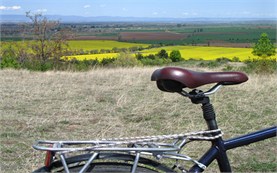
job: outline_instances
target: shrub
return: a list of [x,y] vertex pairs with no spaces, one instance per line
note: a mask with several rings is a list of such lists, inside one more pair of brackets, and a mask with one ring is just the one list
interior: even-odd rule
[[11,68],[18,69],[20,66],[18,62],[15,58],[11,57],[2,57],[0,60],[1,61],[0,66],[1,70],[3,68]]
[[220,65],[220,63],[216,61],[203,61],[199,63],[198,66],[200,67],[204,67],[213,68],[221,66]]
[[120,53],[118,57],[112,62],[112,65],[116,67],[120,66],[121,67],[128,67],[141,66],[141,62],[134,57],[130,54],[122,52],[123,53]]
[[150,56],[151,57],[147,57],[140,60],[143,65],[160,65],[167,64],[172,62],[171,59],[168,59]]
[[104,66],[114,63],[113,62],[117,59],[115,58],[103,58],[101,62],[99,63]]
[[273,58],[269,59],[257,59],[249,60],[245,61],[246,67],[242,67],[242,70],[247,72],[250,73],[255,73],[264,74],[273,73],[277,71],[277,63],[275,59]]
[[99,65],[99,61],[97,59],[95,60],[86,60],[80,61],[76,59],[73,59],[69,61],[61,61],[58,63],[59,65],[55,67],[55,70],[64,70],[81,71],[87,71],[93,68],[97,65]]
[[222,58],[218,58],[215,60],[206,61],[202,61],[202,62],[198,64],[198,66],[203,67],[214,68],[219,67],[223,65],[225,65],[229,62],[231,61],[227,58],[223,57]]
[[31,58],[26,59],[23,63],[22,62],[21,68],[26,69],[33,71],[42,71],[53,70],[54,68],[54,62],[50,60],[46,60],[48,61],[43,62],[40,60],[35,59]]
[[173,61],[171,62],[178,62],[183,60],[181,56],[181,54],[179,50],[173,50],[170,54],[169,58]]
[[161,49],[156,55],[160,58],[168,59],[166,58],[168,58],[168,54],[165,49]]
[[141,60],[145,58],[144,57],[141,53],[137,53],[135,56],[137,60]]
[[237,56],[233,57],[231,61],[234,62],[240,62],[240,61],[239,57],[235,57]]
[[14,69],[20,68],[20,65],[16,57],[16,55],[14,51],[11,46],[8,46],[10,47],[5,50],[4,51],[2,57],[0,57],[0,66],[1,70],[3,68],[16,68]]
[[225,64],[231,61],[231,60],[225,57],[220,57],[222,58],[217,58],[216,61],[217,62],[220,64]]

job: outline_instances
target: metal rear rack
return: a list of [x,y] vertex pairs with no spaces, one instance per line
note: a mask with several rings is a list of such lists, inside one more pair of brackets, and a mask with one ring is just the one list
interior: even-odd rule
[[[45,141],[39,140],[41,141],[37,141],[35,145],[33,145],[33,148],[37,150],[48,151],[50,151],[62,153],[66,153],[80,151],[138,151],[136,152],[151,151],[155,152],[158,151],[162,152],[171,151],[177,151],[181,148],[180,147],[176,145],[168,143],[132,143],[125,145],[121,144],[117,144],[119,143],[115,141],[107,141],[109,142],[103,141]],[[82,145],[82,147],[79,146]]]
[[116,138],[99,140],[83,141],[54,141],[40,140],[36,142],[33,146],[34,149],[54,153],[56,159],[60,158],[64,168],[65,172],[69,172],[69,168],[66,162],[66,154],[71,153],[87,152],[92,154],[83,167],[79,172],[85,172],[91,163],[96,159],[98,155],[105,152],[114,153],[118,153],[118,152],[131,154],[135,156],[133,163],[132,169],[132,173],[136,171],[141,155],[147,155],[152,156],[157,159],[167,158],[181,160],[190,161],[196,164],[203,169],[207,167],[199,162],[184,154],[180,154],[180,150],[189,142],[192,140],[213,140],[218,138],[222,136],[220,129],[215,129],[217,130],[204,131],[187,133],[183,134],[166,135],[152,136],[134,137],[126,138]]

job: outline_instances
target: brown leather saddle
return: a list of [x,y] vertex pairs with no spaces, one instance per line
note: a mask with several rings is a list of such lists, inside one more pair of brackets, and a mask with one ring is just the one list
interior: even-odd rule
[[198,72],[178,67],[163,67],[165,68],[158,69],[154,71],[151,77],[151,80],[157,82],[157,85],[160,90],[170,92],[181,92],[183,88],[187,87],[190,88],[196,88],[204,85],[213,83],[217,83],[221,85],[233,85],[242,83],[248,80],[248,79],[247,75],[241,72]]

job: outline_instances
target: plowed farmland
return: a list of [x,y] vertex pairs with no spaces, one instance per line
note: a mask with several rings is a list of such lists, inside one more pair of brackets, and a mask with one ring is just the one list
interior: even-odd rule
[[181,40],[186,38],[187,36],[187,34],[183,34],[171,32],[123,32],[119,34],[122,40],[130,41],[139,40]]

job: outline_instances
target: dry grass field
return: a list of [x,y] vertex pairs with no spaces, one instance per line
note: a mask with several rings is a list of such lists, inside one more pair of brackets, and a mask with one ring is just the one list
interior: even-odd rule
[[[189,100],[184,98],[177,94],[165,93],[158,90],[155,83],[150,81],[151,74],[157,68],[137,68],[97,69],[87,72],[38,72],[7,70],[0,70],[0,115],[1,149],[0,160],[1,172],[29,172],[43,165],[44,153],[33,150],[31,146],[36,139],[69,140],[87,140],[97,138],[167,134],[194,131],[206,129],[206,125],[202,118],[200,105],[192,105]],[[250,74],[248,82],[240,85],[223,87],[215,94],[211,98],[215,108],[219,125],[227,138],[276,125],[277,79],[277,74],[264,76]],[[264,172],[277,172],[276,164],[277,160],[276,138],[243,147],[228,152],[234,172],[251,172],[255,171]],[[205,142],[194,142],[185,151],[189,156],[197,157],[209,144]],[[215,164],[206,171],[211,172],[215,171]]]

